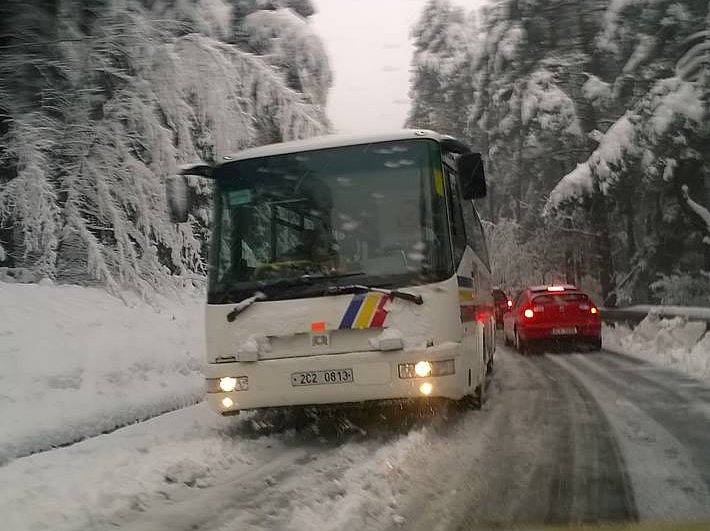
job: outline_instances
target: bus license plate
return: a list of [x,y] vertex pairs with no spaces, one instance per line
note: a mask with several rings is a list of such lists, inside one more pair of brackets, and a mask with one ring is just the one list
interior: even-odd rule
[[292,386],[303,386],[329,384],[353,383],[353,371],[350,367],[346,369],[325,370],[309,371],[292,373],[291,378],[291,382]]
[[552,334],[555,335],[574,335],[578,332],[577,331],[575,327],[571,327],[567,328],[553,328],[552,330]]

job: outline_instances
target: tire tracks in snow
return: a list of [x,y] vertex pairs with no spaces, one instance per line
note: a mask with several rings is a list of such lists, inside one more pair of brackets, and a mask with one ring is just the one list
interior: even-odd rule
[[[500,347],[497,373],[493,383],[498,388],[482,412],[476,412],[462,422],[462,426],[450,439],[437,441],[442,450],[440,459],[433,459],[421,473],[411,478],[417,489],[401,513],[407,516],[406,529],[469,529],[473,527],[507,527],[523,524],[542,524],[593,523],[636,520],[637,514],[624,463],[610,426],[595,400],[571,375],[544,357],[523,357]],[[440,476],[428,481],[432,469],[442,471]],[[390,527],[398,530],[399,524]]]
[[[613,428],[624,457],[641,519],[665,519],[684,520],[710,517],[710,465],[709,424],[707,418],[693,411],[681,394],[644,377],[638,373],[655,369],[650,366],[618,358],[612,359],[609,353],[549,357],[552,361],[571,374],[594,395]],[[667,373],[668,378],[674,379],[675,375]]]
[[543,360],[543,369],[557,381],[563,402],[561,406],[565,411],[564,420],[560,426],[560,459],[555,470],[552,483],[553,493],[546,522],[551,523],[578,523],[637,520],[638,516],[630,481],[626,473],[626,465],[611,426],[596,400],[575,378],[551,363],[547,355]]
[[[201,491],[194,490],[181,499],[174,499],[157,506],[150,507],[150,511],[138,515],[131,521],[113,521],[106,529],[118,527],[122,529],[136,531],[154,531],[160,529],[169,529],[173,531],[205,529],[216,525],[235,511],[235,505],[249,516],[254,515],[254,509],[264,509],[267,514],[257,515],[255,519],[268,522],[271,512],[268,504],[262,507],[257,507],[259,501],[263,500],[265,493],[270,493],[270,487],[282,482],[289,476],[296,473],[300,464],[309,460],[307,449],[294,448],[236,478]],[[238,529],[260,528],[249,525]],[[262,528],[270,527],[267,523]]]

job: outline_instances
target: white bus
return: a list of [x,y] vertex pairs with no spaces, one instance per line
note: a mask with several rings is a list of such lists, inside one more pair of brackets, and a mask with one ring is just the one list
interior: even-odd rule
[[338,404],[441,396],[476,406],[484,402],[485,376],[492,366],[494,351],[494,314],[488,257],[482,227],[472,200],[486,195],[486,185],[480,155],[453,138],[425,130],[405,130],[393,134],[357,137],[332,136],[247,149],[224,159],[216,166],[197,165],[168,180],[168,202],[173,222],[187,221],[187,175],[199,175],[215,181],[206,315],[207,403],[223,416],[245,410],[283,406]]

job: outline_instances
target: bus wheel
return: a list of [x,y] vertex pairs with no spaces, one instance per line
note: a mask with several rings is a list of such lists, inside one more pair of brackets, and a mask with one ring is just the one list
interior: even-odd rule
[[475,389],[473,394],[466,395],[456,402],[457,408],[463,411],[468,410],[480,410],[485,401],[485,383],[480,383]]
[[481,409],[486,400],[485,378],[476,388],[473,395],[474,403],[474,409]]

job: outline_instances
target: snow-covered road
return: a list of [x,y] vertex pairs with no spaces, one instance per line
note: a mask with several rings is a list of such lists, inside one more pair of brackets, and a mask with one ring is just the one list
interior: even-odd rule
[[710,389],[678,373],[615,354],[553,354],[522,358],[501,345],[484,410],[430,415],[393,423],[391,409],[377,414],[347,414],[357,429],[340,420],[346,431],[323,431],[323,420],[269,418],[271,427],[259,416],[221,419],[199,404],[69,446],[18,459],[0,467],[0,510],[8,529],[216,529],[223,530],[274,529],[452,529],[520,523],[593,522],[623,520],[710,520]]

